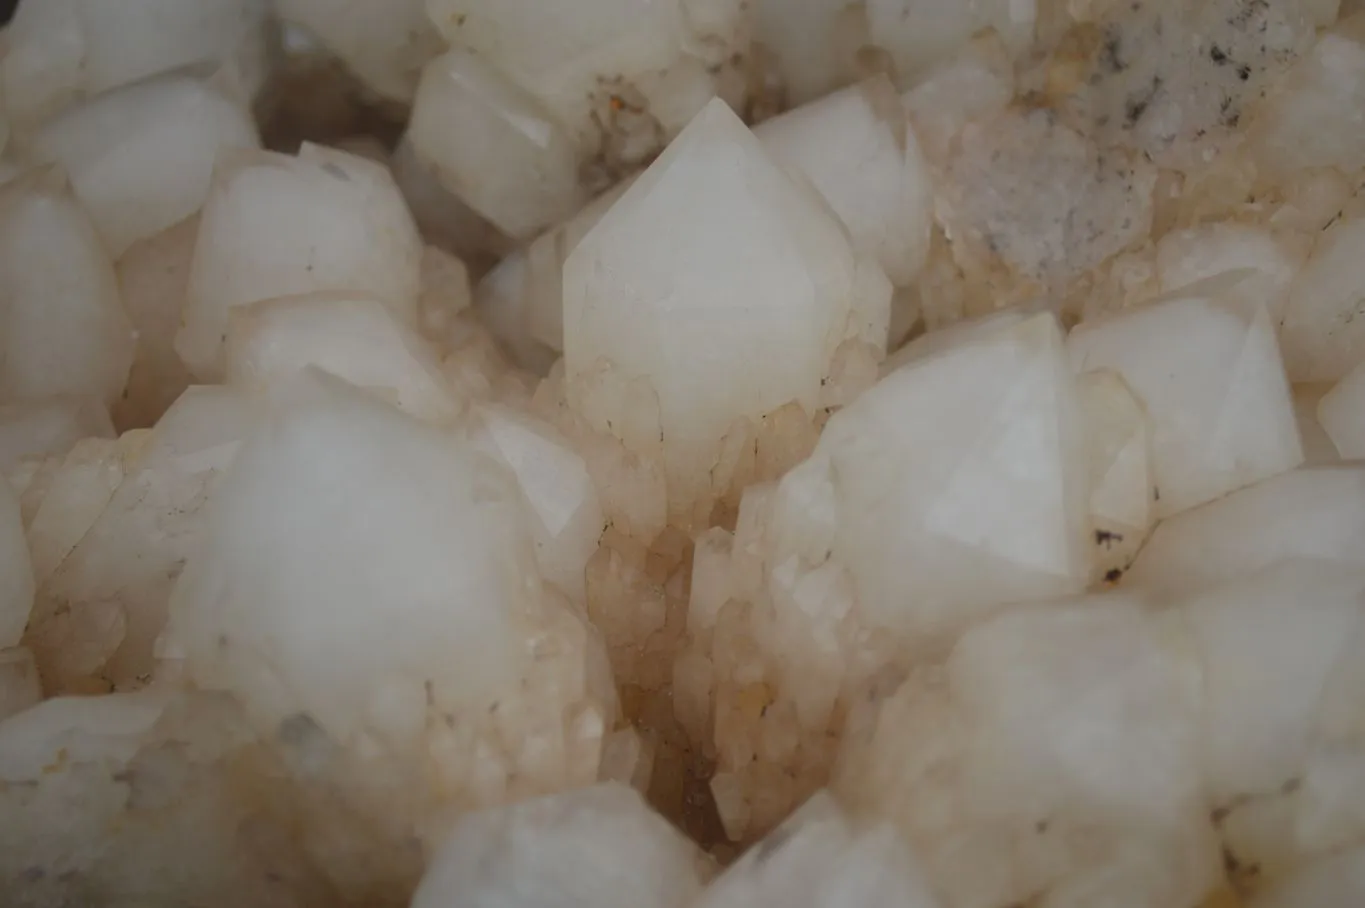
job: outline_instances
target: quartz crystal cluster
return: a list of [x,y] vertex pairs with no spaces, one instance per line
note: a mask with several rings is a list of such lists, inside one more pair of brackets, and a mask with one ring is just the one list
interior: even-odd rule
[[1353,908],[1365,898],[1365,4],[1351,0],[194,0],[23,0],[0,35],[0,906],[123,908]]

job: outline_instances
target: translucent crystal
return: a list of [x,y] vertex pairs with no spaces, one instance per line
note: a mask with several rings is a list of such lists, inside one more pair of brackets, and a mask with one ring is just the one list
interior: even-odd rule
[[426,16],[424,0],[379,3],[361,0],[276,0],[276,12],[284,20],[302,25],[345,63],[372,90],[384,97],[403,102],[412,101],[421,66],[441,50],[439,37]]
[[44,169],[10,182],[0,189],[0,294],[6,302],[0,313],[0,401],[69,395],[113,402],[124,389],[133,353],[133,332],[121,304],[115,274],[106,251],[89,219],[73,198],[61,173]]
[[722,439],[738,418],[757,419],[793,401],[813,417],[839,342],[856,335],[867,310],[890,304],[884,276],[879,302],[859,298],[858,268],[841,226],[811,191],[792,182],[766,155],[755,138],[721,101],[713,101],[575,248],[564,267],[565,363],[569,402],[596,431],[617,437],[635,454],[652,455],[660,447],[671,490],[671,507],[685,512],[705,495],[698,487],[719,452]]
[[40,160],[58,163],[68,172],[75,196],[88,211],[112,258],[118,260],[132,243],[161,232],[198,211],[209,191],[215,160],[223,149],[258,147],[259,140],[245,105],[225,88],[207,81],[172,75],[105,94],[72,109],[44,125],[32,140],[32,153]]
[[603,785],[461,817],[441,843],[412,902],[412,908],[447,908],[456,904],[473,908],[683,908],[692,904],[706,874],[707,864],[696,848],[651,809],[636,792],[620,784]]
[[35,586],[33,572],[18,501],[7,482],[0,480],[0,568],[0,650],[16,646],[23,635],[33,601]]
[[225,347],[225,378],[228,384],[259,390],[284,381],[313,365],[357,385],[391,397],[400,409],[417,417],[436,421],[452,419],[460,410],[460,401],[442,374],[438,357],[424,339],[402,322],[382,301],[365,297],[322,293],[270,300],[235,308],[230,314]]
[[865,81],[758,125],[754,132],[774,159],[807,177],[848,228],[856,253],[875,258],[894,285],[910,284],[927,256],[931,213],[929,175],[915,136],[889,80],[883,77]]
[[94,95],[162,73],[193,65],[229,64],[237,68],[248,87],[260,84],[265,68],[265,17],[268,5],[262,0],[205,0],[189,4],[174,0],[138,0],[112,5],[96,0],[40,0],[16,14],[6,33],[8,49],[0,66],[0,86],[6,111],[14,120],[32,122],[46,117],[73,100]]
[[63,455],[80,439],[88,437],[112,437],[114,433],[107,409],[102,402],[86,398],[59,397],[0,405],[0,472],[9,473],[25,458],[39,458],[50,455]]
[[1144,405],[1152,423],[1153,493],[1155,516],[1167,517],[1297,466],[1303,459],[1291,398],[1269,317],[1263,308],[1247,311],[1196,295],[1170,300],[1078,325],[1067,339],[1068,354],[1077,370],[1110,369],[1120,374]]
[[184,311],[184,325],[176,339],[176,350],[197,377],[206,381],[222,377],[224,340],[230,308],[277,297],[325,291],[370,295],[384,302],[404,321],[415,326],[420,282],[421,241],[403,200],[385,167],[344,152],[306,144],[296,157],[264,152],[245,153],[221,162],[202,216]]
[[433,61],[424,69],[407,138],[416,153],[446,187],[511,238],[525,239],[569,216],[582,204],[576,149],[570,139],[537,100],[499,74],[491,65],[472,53],[454,50]]
[[1277,882],[1246,904],[1251,908],[1333,908],[1355,904],[1365,898],[1365,848],[1357,847],[1322,859],[1304,867],[1288,878]]
[[1119,376],[1114,372],[1098,371],[1082,375],[1079,384],[1079,398],[1086,426],[1090,469],[1089,511],[1094,537],[1092,579],[1114,581],[1132,563],[1153,525],[1151,427],[1144,408]]
[[1294,470],[1167,520],[1158,526],[1126,578],[1140,588],[1181,592],[1252,573],[1285,558],[1294,557],[1349,562],[1354,561],[1365,542],[1365,471],[1350,465]]
[[0,649],[0,722],[37,704],[44,698],[36,664],[30,651],[23,646]]
[[1286,368],[1294,382],[1338,381],[1365,357],[1365,336],[1356,322],[1361,306],[1358,290],[1365,261],[1365,218],[1344,218],[1331,223],[1320,236],[1310,258],[1291,286],[1279,330]]

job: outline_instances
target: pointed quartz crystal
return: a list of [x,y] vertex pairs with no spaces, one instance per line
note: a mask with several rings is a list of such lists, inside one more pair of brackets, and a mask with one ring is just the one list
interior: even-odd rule
[[673,509],[687,510],[702,496],[708,472],[719,458],[722,440],[737,419],[759,419],[793,401],[813,418],[839,344],[880,319],[883,345],[891,288],[879,271],[880,283],[860,280],[860,269],[842,226],[813,191],[795,183],[765,154],[757,140],[723,102],[714,99],[654,164],[627,191],[570,255],[564,266],[565,363],[569,402],[595,431],[619,438],[632,452],[649,456],[661,448]]

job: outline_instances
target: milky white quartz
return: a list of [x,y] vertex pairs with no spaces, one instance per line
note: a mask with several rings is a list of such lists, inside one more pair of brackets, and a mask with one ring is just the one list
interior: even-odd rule
[[[594,632],[542,583],[515,478],[505,468],[451,431],[416,420],[381,400],[314,369],[279,389],[215,491],[198,544],[175,588],[159,653],[201,688],[229,691],[241,701],[255,730],[271,738],[315,811],[302,834],[334,879],[353,878],[357,887],[405,881],[413,868],[401,850],[443,807],[497,803],[595,780],[606,726],[614,715],[614,700]],[[357,867],[346,856],[350,847],[370,851],[371,858]],[[340,812],[351,819],[332,834]]]
[[1365,848],[1355,847],[1318,860],[1303,867],[1288,877],[1273,884],[1248,903],[1249,908],[1337,908],[1360,903],[1365,897]]
[[932,205],[929,174],[914,133],[890,81],[881,76],[833,94],[758,125],[753,131],[774,159],[808,178],[848,228],[856,252],[875,258],[894,285],[909,285],[927,257]]
[[0,405],[0,473],[9,473],[22,459],[64,454],[80,439],[91,437],[112,437],[114,433],[107,410],[103,403],[88,398],[56,397]]
[[1342,458],[1352,460],[1365,458],[1365,363],[1356,367],[1326,393],[1318,403],[1317,418],[1335,446]]
[[892,824],[885,822],[861,823],[851,819],[828,792],[820,792],[799,808],[787,821],[754,846],[707,889],[696,903],[697,908],[883,908],[936,908],[940,904],[929,890],[920,868]]
[[0,402],[67,395],[113,402],[123,391],[133,354],[134,333],[120,301],[116,277],[108,255],[88,215],[74,200],[64,176],[56,169],[40,169],[0,187]]
[[1168,517],[1299,465],[1303,458],[1291,397],[1270,319],[1264,308],[1249,309],[1198,295],[1178,297],[1078,325],[1067,338],[1068,355],[1078,372],[1105,368],[1119,373],[1144,405],[1152,423],[1153,493],[1155,516]]
[[849,569],[865,622],[923,642],[948,640],[972,618],[1001,603],[1077,592],[1085,585],[1089,558],[1086,449],[1080,406],[1055,319],[1042,314],[977,334],[898,368],[830,420],[812,458],[783,479],[778,489],[779,536],[798,543],[776,557],[797,556],[813,567],[832,556]]
[[202,215],[188,286],[183,325],[174,348],[201,381],[222,378],[223,344],[230,308],[277,297],[327,291],[369,295],[383,301],[404,321],[415,325],[420,287],[421,240],[396,185],[383,165],[341,151],[305,144],[297,156],[248,151],[221,159]]
[[48,543],[42,559],[46,567],[29,635],[46,677],[58,689],[78,689],[89,678],[122,688],[144,683],[152,672],[154,643],[164,627],[171,590],[204,525],[205,506],[252,424],[256,408],[249,397],[226,387],[204,386],[188,389],[150,432],[125,434],[118,447],[80,459],[78,445],[49,484],[29,534],[33,540],[47,513]]
[[1288,556],[1354,563],[1365,549],[1365,470],[1351,466],[1328,466],[1288,472],[1167,520],[1157,527],[1126,579],[1139,588],[1180,592],[1250,574]]
[[985,32],[961,47],[956,54],[936,64],[915,80],[902,96],[902,103],[910,118],[927,157],[940,167],[948,163],[954,140],[966,124],[974,120],[986,120],[998,115],[1008,106],[1014,94],[1014,69],[1009,50],[994,32]]
[[0,649],[0,722],[39,703],[44,697],[36,664],[30,651],[21,646]]
[[792,401],[813,417],[839,344],[864,332],[884,345],[890,294],[884,275],[870,288],[840,225],[810,189],[796,184],[765,154],[759,143],[722,101],[712,101],[657,161],[625,193],[570,254],[564,266],[565,373],[570,404],[596,432],[617,436],[633,453],[651,455],[660,448],[674,509],[685,512],[704,497],[705,470],[717,459],[723,437],[738,419],[756,420]]
[[1174,293],[1208,279],[1226,275],[1229,282],[1224,298],[1247,307],[1263,306],[1277,325],[1286,304],[1290,285],[1305,259],[1303,251],[1285,237],[1277,236],[1267,228],[1228,221],[1211,223],[1192,228],[1174,230],[1164,235],[1156,245],[1155,265],[1160,292]]
[[331,293],[321,293],[259,302],[231,310],[225,344],[225,382],[245,388],[265,388],[288,379],[313,365],[352,383],[390,397],[405,413],[435,421],[452,419],[459,411],[459,400],[441,372],[439,358],[428,343],[378,299]]
[[118,260],[132,243],[159,233],[198,211],[209,191],[215,161],[224,149],[258,147],[259,140],[245,104],[225,82],[172,75],[115,90],[73,107],[44,125],[30,141],[30,154],[38,160],[61,164],[70,178],[74,195],[90,214],[112,259]]
[[866,732],[853,731],[846,739],[837,789],[861,810],[894,821],[921,858],[931,885],[949,907],[1002,908],[1031,900],[1049,906],[1197,904],[1219,878],[1218,854],[1201,794],[1198,737],[1198,672],[1170,632],[1133,597],[1114,595],[1015,609],[972,628],[958,642],[943,667],[923,666],[883,703]]
[[598,495],[584,461],[567,440],[552,426],[509,406],[489,405],[479,407],[477,440],[481,447],[507,464],[516,476],[525,501],[538,564],[546,580],[575,602],[585,601],[585,566],[596,550],[606,522]]
[[126,0],[115,5],[98,0],[41,0],[25,4],[6,30],[8,50],[0,64],[0,90],[6,111],[15,121],[32,122],[44,118],[74,100],[142,80],[147,77],[193,65],[231,64],[248,87],[258,85],[265,75],[265,0]]
[[395,3],[372,0],[276,0],[275,11],[281,19],[304,27],[330,51],[338,56],[371,89],[383,97],[405,102],[410,101],[414,95],[421,66],[440,51],[441,41],[426,15],[424,0],[401,0]]
[[692,904],[707,871],[707,862],[694,845],[655,813],[632,788],[609,783],[562,794],[462,816],[443,839],[412,901],[411,908],[685,908]]
[[584,200],[579,182],[577,152],[572,140],[537,99],[498,73],[489,63],[469,51],[453,50],[426,66],[418,89],[407,139],[418,156],[445,186],[510,237],[529,240],[541,230],[572,215]]
[[0,478],[0,649],[16,646],[23,635],[33,601],[35,586],[31,562],[18,500],[8,483]]

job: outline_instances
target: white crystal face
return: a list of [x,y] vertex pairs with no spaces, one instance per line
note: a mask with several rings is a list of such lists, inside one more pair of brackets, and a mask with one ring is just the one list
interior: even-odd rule
[[404,320],[415,324],[420,281],[421,243],[410,215],[388,172],[379,164],[342,152],[306,144],[296,158],[262,151],[222,160],[203,213],[185,302],[183,326],[176,340],[176,350],[201,380],[219,380],[223,369],[223,345],[230,309],[266,299],[326,291],[371,295],[387,304]]
[[693,845],[649,808],[637,793],[622,785],[611,783],[535,801],[463,816],[448,832],[412,901],[413,908],[442,908],[454,904],[483,908],[685,908],[700,889],[705,865]]
[[672,486],[686,490],[717,454],[722,437],[738,417],[756,419],[794,400],[813,415],[836,347],[843,339],[854,304],[855,261],[841,228],[815,198],[792,181],[768,158],[755,138],[721,101],[713,101],[579,243],[564,265],[565,368],[570,401],[596,431],[617,435],[635,450],[643,443],[625,437],[619,424],[640,418],[609,398],[635,381],[657,400],[658,435]]
[[1076,370],[1109,369],[1119,373],[1144,404],[1152,422],[1153,488],[1154,509],[1157,517],[1168,517],[1299,465],[1303,457],[1291,400],[1272,325],[1264,309],[1246,311],[1196,296],[1169,300],[1076,327],[1067,339],[1068,353]]
[[831,420],[811,461],[785,479],[778,496],[797,494],[798,483],[817,482],[832,489],[835,517],[830,551],[850,569],[867,621],[902,633],[942,639],[988,608],[1004,603],[1080,591],[1088,573],[1085,443],[1076,393],[1057,325],[1050,316],[1035,316],[914,361],[889,375]]

